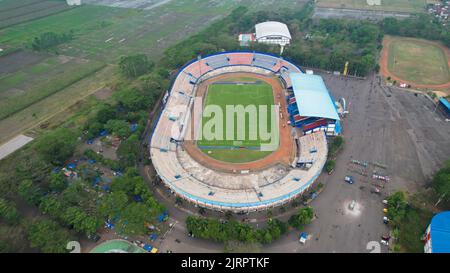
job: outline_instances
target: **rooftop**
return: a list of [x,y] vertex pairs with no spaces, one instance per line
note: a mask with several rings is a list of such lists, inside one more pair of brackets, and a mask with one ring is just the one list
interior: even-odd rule
[[300,116],[309,117],[314,117],[327,118],[336,120],[340,119],[334,102],[321,76],[301,73],[290,73],[293,89],[296,98],[296,102]]
[[434,253],[450,253],[450,211],[446,211],[437,214],[432,218],[431,222],[430,231],[431,235],[432,251]]
[[272,21],[268,21],[266,22],[260,23],[255,25],[256,33],[256,39],[259,39],[266,36],[283,36],[288,38],[291,39],[291,36],[288,28],[286,24],[278,22]]

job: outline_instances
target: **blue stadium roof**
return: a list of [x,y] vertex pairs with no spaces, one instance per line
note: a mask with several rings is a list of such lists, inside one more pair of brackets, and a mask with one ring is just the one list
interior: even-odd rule
[[321,76],[301,73],[290,73],[293,89],[296,99],[297,106],[299,110],[299,115],[307,117],[314,117],[327,118],[336,120],[340,119],[336,109],[335,103],[331,97],[329,92]]
[[450,110],[450,102],[446,99],[442,97],[438,100],[446,107],[446,108]]
[[431,221],[430,232],[431,236],[432,252],[435,253],[450,253],[450,211],[445,211],[447,212],[442,212],[434,216]]

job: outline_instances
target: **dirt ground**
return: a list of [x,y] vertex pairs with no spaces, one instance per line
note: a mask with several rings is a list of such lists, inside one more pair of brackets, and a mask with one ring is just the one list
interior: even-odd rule
[[[405,80],[398,77],[389,71],[388,67],[389,59],[389,48],[391,41],[392,43],[393,38],[389,36],[385,36],[383,40],[383,48],[381,53],[379,62],[380,68],[380,74],[387,78],[387,77],[391,77],[392,80],[396,80],[398,82],[409,84],[414,88],[438,90],[445,91],[449,94],[450,92],[450,82],[444,84],[436,85],[431,85],[417,84],[414,82]],[[450,67],[450,50],[446,47],[441,44],[437,43],[432,43],[439,47],[446,53],[449,67]]]
[[[233,77],[249,78],[248,77],[260,79],[271,85],[273,91],[275,104],[281,103],[281,108],[283,119],[280,118],[279,130],[280,134],[280,144],[278,149],[268,156],[256,161],[245,163],[232,163],[224,162],[211,158],[200,150],[194,141],[185,141],[183,146],[193,159],[205,166],[221,171],[232,172],[242,170],[261,170],[280,163],[284,165],[289,165],[291,164],[295,154],[294,149],[295,142],[291,136],[291,127],[283,124],[286,124],[288,115],[286,106],[284,90],[276,77],[268,77],[251,73],[232,73]],[[201,97],[205,95],[208,85],[226,78],[231,77],[229,72],[207,80],[199,85],[196,96]],[[192,119],[190,125],[191,126],[194,124]]]

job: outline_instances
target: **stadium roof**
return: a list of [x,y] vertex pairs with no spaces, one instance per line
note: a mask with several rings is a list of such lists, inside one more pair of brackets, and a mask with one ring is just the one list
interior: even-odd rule
[[256,39],[259,39],[263,37],[270,36],[283,36],[288,38],[291,39],[291,36],[289,31],[287,25],[279,22],[272,21],[269,21],[261,23],[255,25],[256,35]]
[[431,221],[430,231],[431,237],[432,253],[450,253],[450,211],[445,211],[447,212],[442,212],[434,216]]
[[289,73],[292,82],[294,94],[296,98],[296,102],[300,116],[327,118],[336,120],[340,119],[334,102],[329,93],[322,78],[317,75],[312,75],[301,73]]

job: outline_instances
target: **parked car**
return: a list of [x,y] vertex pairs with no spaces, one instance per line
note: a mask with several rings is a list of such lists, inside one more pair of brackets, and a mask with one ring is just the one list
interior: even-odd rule
[[353,184],[354,183],[354,179],[353,176],[345,176],[345,180],[344,178],[345,182],[346,182],[350,184]]
[[381,194],[381,190],[379,188],[375,187],[374,186],[371,190],[371,193],[375,194],[379,194],[380,195]]
[[349,209],[352,210],[353,210],[356,204],[356,202],[357,201],[353,200],[352,201],[349,205]]
[[96,234],[91,234],[93,235],[88,235],[87,238],[92,241],[95,242],[99,241],[101,237],[102,236],[100,236]]
[[304,232],[302,232],[299,237],[299,242],[303,244],[305,244],[308,237],[308,233]]

